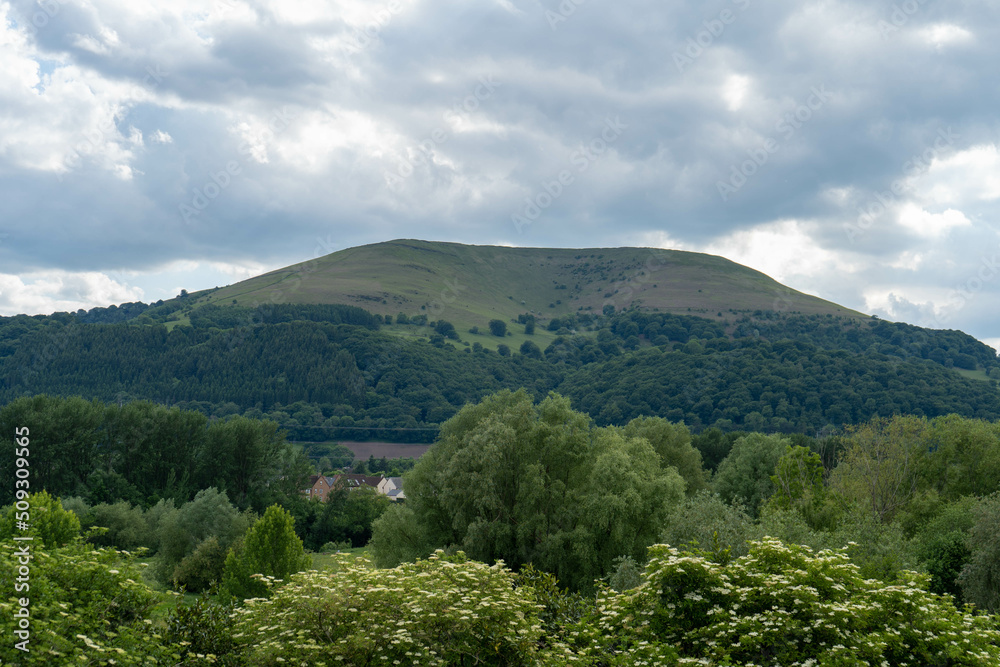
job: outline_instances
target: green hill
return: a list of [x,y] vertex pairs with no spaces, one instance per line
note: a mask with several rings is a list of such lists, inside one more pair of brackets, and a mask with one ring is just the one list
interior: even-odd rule
[[[961,415],[1000,420],[999,363],[993,350],[962,332],[933,330],[883,321],[787,288],[756,271],[712,255],[648,249],[524,249],[409,241],[395,241],[346,250],[220,289],[202,291],[155,304],[134,303],[50,316],[0,318],[0,402],[41,393],[123,402],[135,398],[196,409],[216,418],[234,414],[273,418],[297,440],[365,439],[417,442],[433,440],[437,426],[466,404],[502,388],[526,388],[538,398],[553,390],[569,396],[602,424],[622,423],[642,414],[665,416],[694,428],[817,433],[882,414]],[[495,318],[506,324],[506,335],[491,335],[488,323]]]
[[717,256],[682,251],[642,248],[549,249],[478,246],[411,240],[397,240],[342,250],[320,258],[274,271],[215,291],[200,298],[198,303],[249,306],[269,303],[332,304],[354,305],[384,316],[428,314],[429,319],[445,318],[463,332],[474,326],[484,328],[491,318],[509,320],[524,312],[532,312],[542,325],[550,318],[578,312],[601,313],[606,304],[621,310],[632,306],[672,313],[697,314],[712,319],[733,319],[733,315],[762,310],[863,317],[861,313],[791,289],[754,270]]

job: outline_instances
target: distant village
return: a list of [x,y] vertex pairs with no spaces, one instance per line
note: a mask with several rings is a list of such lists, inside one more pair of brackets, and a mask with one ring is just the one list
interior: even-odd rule
[[314,475],[310,477],[310,487],[303,490],[304,495],[311,498],[316,498],[325,502],[329,493],[344,488],[353,491],[368,487],[373,488],[379,493],[385,495],[392,501],[406,499],[402,489],[402,477],[389,477],[358,474],[337,474],[332,476]]

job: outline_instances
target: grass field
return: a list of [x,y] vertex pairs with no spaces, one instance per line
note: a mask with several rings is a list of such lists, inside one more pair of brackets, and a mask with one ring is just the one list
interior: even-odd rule
[[[331,553],[312,553],[311,556],[313,560],[313,569],[320,571],[330,570],[333,569],[336,561],[335,554]],[[340,554],[350,554],[354,556],[368,556],[367,547],[340,550]]]
[[[453,323],[462,340],[494,349],[501,341],[515,350],[527,338],[516,321],[518,314],[534,313],[538,325],[533,339],[543,350],[555,336],[544,327],[553,318],[573,313],[600,314],[607,304],[620,310],[632,306],[728,320],[756,310],[775,310],[866,317],[860,313],[790,289],[759,272],[717,256],[680,251],[643,248],[558,249],[479,246],[409,240],[398,240],[347,249],[197,296],[196,303],[252,305],[262,303],[334,303],[358,306],[380,315],[426,315],[429,321],[443,319]],[[501,318],[513,335],[501,340],[488,334],[488,321]],[[392,326],[389,331],[403,337],[427,334],[412,327]],[[471,327],[477,327],[486,334],[468,334]]]
[[988,381],[989,379],[984,370],[980,369],[975,370],[957,369],[952,369],[962,376],[968,379]]

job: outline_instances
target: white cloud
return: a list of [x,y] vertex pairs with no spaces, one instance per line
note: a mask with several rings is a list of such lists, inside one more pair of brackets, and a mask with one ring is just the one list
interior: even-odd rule
[[742,75],[732,74],[726,80],[722,88],[722,96],[726,103],[727,109],[732,112],[739,111],[742,107],[750,86],[750,78]]
[[68,312],[112,304],[142,300],[144,295],[143,290],[123,284],[99,272],[88,272],[46,271],[29,273],[20,275],[0,274],[0,314],[6,315],[48,313],[64,311]]
[[926,200],[939,204],[959,204],[964,202],[993,201],[1000,199],[1000,153],[995,143],[976,145],[944,157],[935,159],[926,173],[916,179],[915,186]]
[[822,275],[853,272],[854,268],[844,257],[822,247],[814,237],[813,224],[795,220],[784,220],[733,233],[713,241],[703,247],[705,252],[721,255],[729,259],[756,269],[779,281],[785,281],[795,278],[809,278]]
[[928,26],[918,31],[918,36],[926,42],[940,49],[947,45],[972,41],[975,38],[971,32],[957,25],[948,23],[940,23]]
[[898,215],[898,222],[918,235],[928,238],[938,238],[946,236],[953,228],[971,226],[971,222],[961,211],[950,208],[938,214],[931,213],[912,203],[906,203],[900,209]]

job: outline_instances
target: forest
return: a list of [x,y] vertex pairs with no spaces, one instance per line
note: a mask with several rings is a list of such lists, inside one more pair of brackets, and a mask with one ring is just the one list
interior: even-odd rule
[[[502,390],[465,406],[443,424],[434,446],[405,475],[406,502],[392,503],[374,493],[342,491],[326,503],[304,499],[292,481],[313,472],[310,462],[271,422],[236,416],[209,421],[202,413],[140,402],[117,404],[42,396],[19,398],[0,410],[0,445],[14,451],[14,424],[29,427],[32,443],[31,533],[39,541],[32,564],[32,623],[39,651],[30,655],[0,646],[0,657],[12,664],[249,665],[309,664],[578,665],[1000,665],[1000,495],[1000,422],[952,415],[877,417],[823,436],[708,429],[696,435],[683,423],[645,415],[618,425],[602,425],[556,392],[537,401],[528,390]],[[10,592],[17,574],[15,505],[0,510],[4,550],[0,582]],[[2,622],[9,625],[18,599],[7,592]],[[212,477],[197,461],[215,455],[220,471]],[[165,603],[172,592],[201,592],[201,597]],[[87,478],[106,480],[94,493]],[[248,444],[248,457],[231,455]]]
[[[143,399],[220,418],[236,415],[274,420],[297,442],[377,439],[398,442],[433,442],[441,425],[463,406],[499,390],[526,388],[536,400],[556,390],[603,425],[621,424],[641,415],[657,414],[687,424],[695,433],[713,427],[725,432],[754,431],[817,435],[881,415],[910,414],[932,418],[948,414],[987,419],[1000,419],[1000,394],[995,387],[1000,369],[993,350],[960,331],[931,331],[900,323],[767,311],[731,314],[729,326],[703,317],[611,308],[601,315],[583,312],[539,321],[530,313],[503,324],[507,339],[515,329],[524,342],[514,348],[499,342],[495,350],[462,340],[462,333],[445,320],[429,321],[425,314],[380,317],[349,306],[274,305],[255,309],[209,305],[183,311],[183,299],[152,306],[132,304],[80,313],[0,318],[0,402],[40,394],[87,397],[120,403]],[[542,327],[552,334],[541,346],[531,340]],[[187,323],[167,320],[183,312]]]

